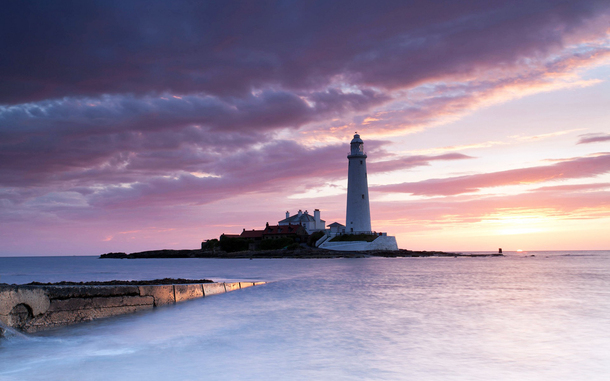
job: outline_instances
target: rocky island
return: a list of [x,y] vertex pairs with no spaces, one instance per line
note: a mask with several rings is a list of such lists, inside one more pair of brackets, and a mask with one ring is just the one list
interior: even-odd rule
[[504,255],[495,253],[485,254],[472,254],[454,253],[438,251],[416,251],[400,249],[398,250],[348,251],[336,251],[324,249],[307,247],[301,247],[293,249],[259,250],[254,250],[232,251],[194,249],[172,250],[168,249],[137,252],[128,254],[123,252],[117,252],[102,254],[99,259],[129,259],[152,258],[243,258],[251,259],[264,258],[286,258],[309,259],[338,258],[392,257],[495,257]]

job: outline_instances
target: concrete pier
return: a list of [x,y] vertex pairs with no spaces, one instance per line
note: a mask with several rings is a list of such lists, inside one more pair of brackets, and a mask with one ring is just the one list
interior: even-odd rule
[[[267,283],[265,282],[235,282],[231,283],[207,283],[156,285],[93,285],[89,286],[51,285],[0,285],[0,322],[4,325],[28,333],[108,317],[148,310],[161,306],[237,290]],[[0,326],[0,337],[3,332]]]

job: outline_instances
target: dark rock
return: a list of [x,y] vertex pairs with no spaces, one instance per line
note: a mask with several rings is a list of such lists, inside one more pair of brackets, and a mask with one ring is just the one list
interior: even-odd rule
[[195,280],[191,279],[175,278],[162,278],[164,279],[148,280],[143,280],[127,281],[123,280],[101,281],[77,282],[69,282],[65,281],[53,283],[47,283],[33,282],[26,284],[28,285],[47,286],[45,285],[62,286],[101,286],[124,285],[131,285],[135,286],[144,285],[160,285],[183,284],[206,283],[213,283],[213,281],[208,279],[199,279]]
[[[450,253],[438,251],[414,251],[401,249],[396,251],[388,250],[362,251],[334,251],[325,249],[304,247],[300,247],[293,250],[258,250],[254,251],[248,250],[227,253],[219,250],[215,251],[203,251],[198,249],[192,250],[168,250],[148,251],[128,254],[125,258],[226,258],[245,258],[249,259],[258,258],[286,258],[309,259],[338,258],[359,258],[375,256],[380,257],[452,257],[456,256],[461,257],[476,257],[503,256],[503,254],[472,254]],[[103,255],[99,258],[114,258]]]
[[112,253],[107,253],[100,256],[103,258],[126,258],[127,256],[127,254],[123,252],[110,252]]

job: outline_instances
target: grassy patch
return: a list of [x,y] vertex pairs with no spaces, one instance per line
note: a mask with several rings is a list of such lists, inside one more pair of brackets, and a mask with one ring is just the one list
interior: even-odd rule
[[325,232],[323,231],[319,231],[312,233],[309,237],[308,241],[308,245],[311,247],[315,247],[316,242],[325,235]]

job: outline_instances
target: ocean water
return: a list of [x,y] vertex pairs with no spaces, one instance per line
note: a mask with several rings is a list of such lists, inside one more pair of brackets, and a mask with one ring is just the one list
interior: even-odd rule
[[0,283],[26,283],[32,281],[143,279],[168,277],[205,278],[216,280],[268,280],[269,284],[165,307],[149,312],[101,320],[33,335],[12,335],[0,342],[0,380],[416,380],[610,380],[610,251],[582,252],[516,252],[500,258],[388,258],[303,260],[291,259],[182,259],[100,260],[92,257],[0,258]]

